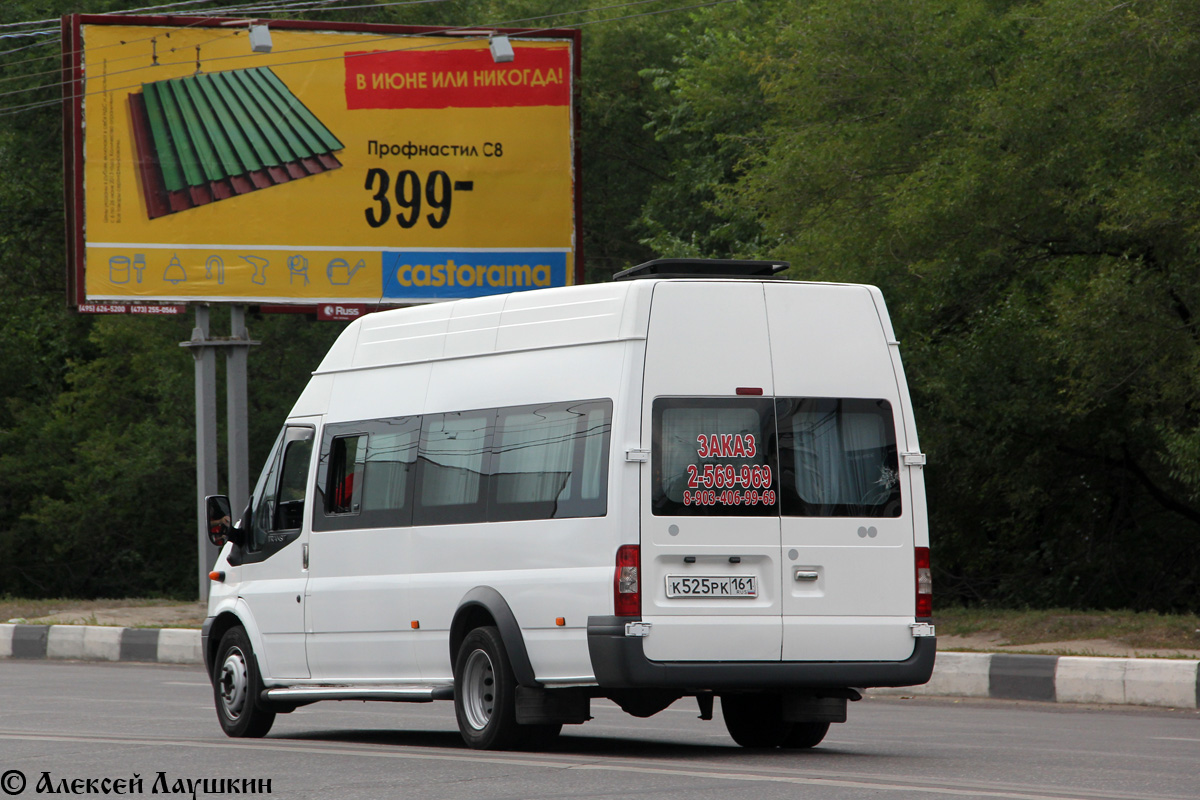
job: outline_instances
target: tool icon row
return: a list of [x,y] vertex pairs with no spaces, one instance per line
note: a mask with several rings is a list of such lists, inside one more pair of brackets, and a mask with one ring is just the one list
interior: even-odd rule
[[[143,283],[143,274],[147,266],[145,254],[137,253],[131,258],[122,254],[109,258],[109,282],[119,285],[127,284],[132,280],[139,285]],[[326,279],[331,286],[345,286],[350,284],[355,275],[366,266],[364,259],[359,259],[352,267],[347,259],[338,257],[330,260],[326,265]],[[304,255],[293,255],[286,258],[287,273],[289,285],[294,285],[299,279],[305,287],[309,285],[309,261]],[[251,283],[261,286],[266,285],[270,259],[253,255],[239,255],[241,260],[252,267]],[[187,282],[190,276],[177,255],[173,254],[162,275],[162,281],[176,285]],[[219,255],[211,255],[204,262],[204,277],[206,281],[216,281],[219,286],[224,284],[226,267],[224,259]]]

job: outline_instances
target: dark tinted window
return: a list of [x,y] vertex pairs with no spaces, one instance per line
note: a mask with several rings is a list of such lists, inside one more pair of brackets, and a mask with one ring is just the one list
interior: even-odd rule
[[319,531],[350,528],[387,527],[411,524],[413,479],[420,428],[420,418],[406,417],[326,425],[321,461],[318,468],[318,490],[321,496],[320,510],[314,516],[314,529]]
[[610,399],[481,410],[326,425],[317,477],[319,500],[312,527],[317,531],[382,527],[596,516],[604,516],[607,509],[607,481],[612,411]]
[[494,410],[425,415],[423,419],[420,439],[414,524],[421,525],[481,522],[486,520],[487,499],[484,489],[488,472],[492,431],[497,416]]
[[313,430],[307,427],[287,426],[281,433],[263,470],[250,502],[251,514],[246,549],[249,553],[270,554],[272,546],[291,539],[284,534],[298,533],[303,521],[309,465],[311,460]]
[[611,424],[611,402],[603,401],[506,408],[499,411],[493,446],[488,520],[504,520],[602,516],[606,513],[608,447]]
[[801,399],[778,399],[780,479],[783,515],[795,516],[891,517],[901,515],[901,494],[892,408],[886,400],[805,398]]
[[366,433],[334,437],[329,460],[330,469],[325,497],[326,514],[358,514],[362,509],[362,498],[363,478],[368,436]]
[[774,435],[774,403],[766,398],[659,398],[654,401],[652,458],[653,482],[652,507],[655,515],[712,516],[756,516],[777,514],[777,494],[772,455]]

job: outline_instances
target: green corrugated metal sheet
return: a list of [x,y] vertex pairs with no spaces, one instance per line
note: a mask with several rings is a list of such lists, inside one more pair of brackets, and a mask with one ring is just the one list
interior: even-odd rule
[[256,68],[204,74],[144,84],[142,94],[130,99],[150,218],[340,167],[334,153],[344,146],[268,67]]

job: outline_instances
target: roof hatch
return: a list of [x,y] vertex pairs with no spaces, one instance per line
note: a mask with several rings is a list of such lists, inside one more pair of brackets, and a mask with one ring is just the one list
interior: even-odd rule
[[617,273],[613,277],[613,281],[654,278],[769,278],[791,267],[790,262],[722,259],[663,258],[652,260]]

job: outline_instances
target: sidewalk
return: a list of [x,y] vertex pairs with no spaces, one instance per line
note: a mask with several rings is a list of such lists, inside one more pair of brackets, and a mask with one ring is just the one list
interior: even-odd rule
[[[1200,659],[1121,658],[993,653],[939,652],[931,681],[924,686],[869,690],[871,694],[884,695],[995,698],[1065,703],[1122,704],[1191,709],[1200,707]],[[57,659],[184,664],[202,664],[199,630],[172,628],[132,628],[80,625],[17,624],[0,624],[0,658],[27,659]]]
[[870,690],[871,694],[887,695],[992,698],[1065,703],[1121,704],[1191,709],[1200,707],[1200,660],[984,653],[939,652],[931,680],[925,686]]
[[125,661],[185,664],[202,664],[199,629],[163,628],[133,628],[81,625],[49,625],[0,623],[0,658],[29,659],[68,659],[98,661]]

